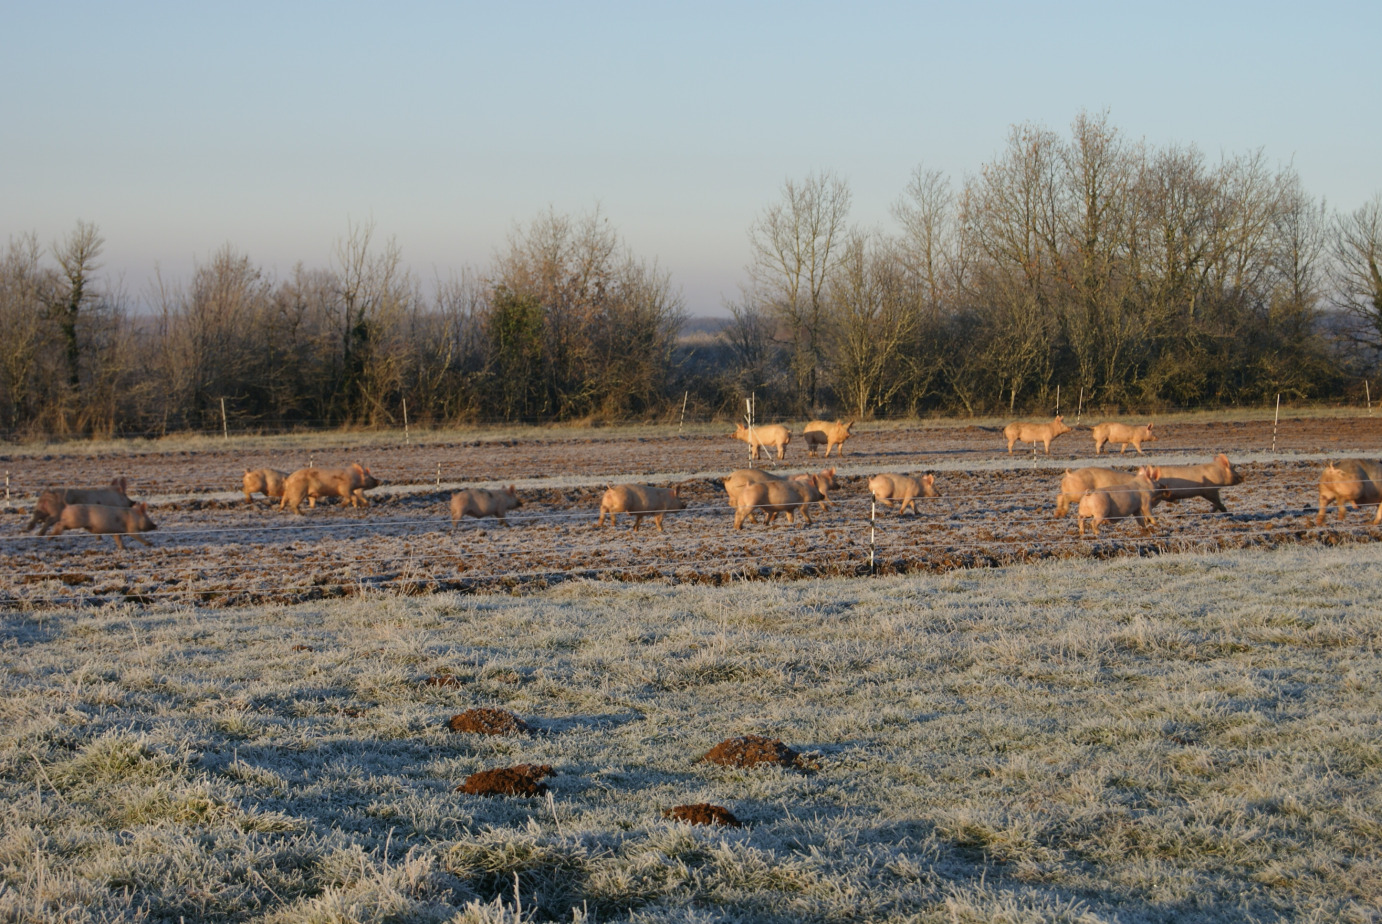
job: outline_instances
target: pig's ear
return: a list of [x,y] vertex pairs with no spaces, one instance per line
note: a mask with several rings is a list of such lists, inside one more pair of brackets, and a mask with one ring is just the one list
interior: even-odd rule
[[138,506],[139,511],[142,513],[147,513],[147,502],[141,502]]
[[516,489],[515,485],[510,485],[507,490],[507,494],[508,493],[512,495],[516,493]]
[[1147,427],[1149,431],[1153,428],[1153,422],[1148,422]]

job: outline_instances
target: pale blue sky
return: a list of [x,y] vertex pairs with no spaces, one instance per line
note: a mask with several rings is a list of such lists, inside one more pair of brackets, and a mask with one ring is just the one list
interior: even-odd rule
[[324,267],[350,219],[372,219],[422,278],[487,263],[513,227],[549,208],[578,215],[598,204],[635,252],[671,271],[693,314],[719,313],[723,297],[735,297],[747,256],[746,229],[786,180],[828,168],[851,183],[858,223],[881,227],[918,162],[947,172],[957,185],[998,153],[1012,124],[1031,121],[1065,134],[1079,110],[1102,111],[1129,139],[1199,146],[1210,159],[1262,149],[1272,164],[1294,163],[1309,191],[1348,211],[1382,190],[1382,76],[1377,55],[1382,3],[739,3],[175,3],[0,0],[0,236],[35,231],[47,243],[83,219],[97,223],[107,239],[105,268],[139,298],[158,263],[167,277],[182,278],[226,241],[281,276],[297,261]]

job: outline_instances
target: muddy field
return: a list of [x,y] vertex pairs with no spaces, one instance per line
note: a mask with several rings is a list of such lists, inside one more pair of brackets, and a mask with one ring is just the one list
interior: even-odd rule
[[[440,589],[534,587],[574,578],[723,582],[760,577],[940,570],[1062,557],[1152,554],[1157,551],[1353,541],[1382,537],[1355,511],[1344,525],[1313,526],[1318,472],[1324,458],[1382,456],[1382,418],[1363,416],[1282,419],[1273,452],[1273,421],[1159,422],[1160,441],[1144,445],[1147,454],[1095,458],[1087,428],[1057,439],[1049,458],[1024,447],[1009,457],[998,427],[858,427],[840,462],[807,459],[799,435],[775,470],[785,473],[839,466],[833,506],[809,525],[748,526],[737,533],[719,478],[746,464],[746,447],[718,431],[695,435],[638,436],[613,430],[534,431],[532,436],[384,444],[375,436],[369,449],[350,453],[305,436],[289,449],[200,448],[195,450],[17,451],[0,459],[11,481],[0,529],[0,607],[135,600],[212,605],[296,601],[377,591],[423,593]],[[1247,481],[1223,492],[1229,514],[1215,514],[1203,499],[1162,507],[1154,535],[1143,538],[1132,524],[1113,524],[1097,539],[1078,539],[1074,514],[1059,522],[1052,515],[1060,474],[1068,466],[1206,462],[1218,451],[1227,452]],[[131,497],[147,501],[160,530],[148,536],[153,548],[75,533],[40,538],[23,532],[31,502],[42,487],[102,485],[118,474],[129,478]],[[262,498],[247,506],[238,488],[244,467],[338,466],[359,459],[386,483],[370,492],[371,507],[357,511],[330,500],[301,516],[276,510]],[[665,534],[646,521],[636,534],[622,518],[617,530],[594,526],[604,486],[620,482],[681,483],[690,509],[668,515]],[[879,509],[874,522],[866,479],[879,471],[935,472],[941,499],[923,502],[919,517]],[[515,484],[525,506],[509,515],[509,527],[467,518],[453,534],[446,501],[458,487]]]

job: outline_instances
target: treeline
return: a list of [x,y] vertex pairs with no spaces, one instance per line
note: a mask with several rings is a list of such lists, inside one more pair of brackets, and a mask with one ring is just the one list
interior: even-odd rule
[[0,428],[14,436],[148,434],[221,427],[223,406],[232,427],[399,425],[406,409],[412,423],[652,419],[677,413],[737,415],[749,392],[773,415],[893,416],[926,413],[1046,412],[1059,386],[1096,404],[1143,408],[1264,403],[1279,393],[1295,400],[1345,396],[1376,370],[1382,338],[1382,194],[1350,214],[1330,214],[1289,167],[1269,167],[1260,151],[1210,162],[1194,148],[1154,148],[1125,139],[1103,116],[1079,115],[1066,138],[1036,125],[1015,126],[997,157],[959,185],[920,167],[893,208],[893,229],[864,229],[851,224],[849,185],[829,172],[786,183],[750,226],[747,276],[727,327],[714,338],[681,339],[685,308],[670,275],[635,255],[602,215],[544,215],[517,229],[489,266],[425,284],[370,224],[349,227],[326,268],[298,267],[276,280],[229,244],[196,266],[189,281],[154,280],[136,312],[127,293],[100,284],[101,234],[86,222],[46,248],[31,234],[11,238],[0,267]]

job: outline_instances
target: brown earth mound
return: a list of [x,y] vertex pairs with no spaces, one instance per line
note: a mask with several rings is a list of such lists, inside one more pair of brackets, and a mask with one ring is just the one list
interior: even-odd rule
[[475,708],[451,717],[449,724],[450,731],[490,735],[532,734],[531,727],[511,713],[501,709],[485,708]]
[[704,803],[677,806],[663,812],[665,818],[694,825],[719,825],[735,827],[742,827],[742,823],[730,812],[725,807]]
[[472,795],[494,796],[505,795],[528,796],[539,796],[548,793],[548,788],[541,780],[556,773],[550,765],[523,764],[512,767],[481,771],[471,775],[457,790]]
[[424,680],[424,684],[429,686],[450,687],[458,687],[462,685],[461,679],[453,675],[434,675],[428,677]]
[[804,765],[800,754],[788,747],[779,740],[753,735],[725,739],[700,758],[697,762],[710,762],[733,767],[748,768],[764,764],[769,764],[802,769]]

